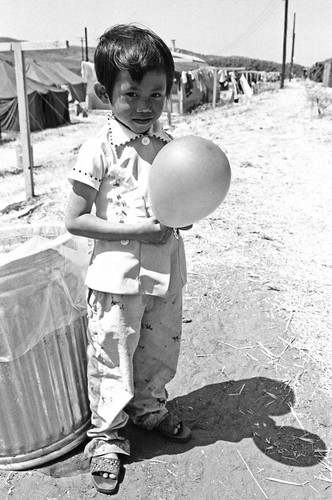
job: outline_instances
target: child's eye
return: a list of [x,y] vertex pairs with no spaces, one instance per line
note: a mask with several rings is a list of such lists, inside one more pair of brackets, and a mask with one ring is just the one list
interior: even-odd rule
[[162,94],[157,92],[157,93],[152,94],[152,97],[157,98],[163,97],[163,95]]
[[131,92],[127,92],[126,95],[129,97],[137,97],[137,93],[132,91]]

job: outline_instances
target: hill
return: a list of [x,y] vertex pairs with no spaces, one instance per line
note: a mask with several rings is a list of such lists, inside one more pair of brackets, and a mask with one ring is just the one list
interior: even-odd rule
[[[191,52],[184,50],[180,51],[188,55],[194,55],[203,59],[211,66],[224,67],[244,67],[248,70],[282,72],[282,64],[271,61],[257,59],[240,56],[227,56],[205,55]],[[302,76],[303,72],[303,66],[298,64],[293,64],[293,73],[297,76]],[[290,64],[286,64],[286,74],[288,74]]]

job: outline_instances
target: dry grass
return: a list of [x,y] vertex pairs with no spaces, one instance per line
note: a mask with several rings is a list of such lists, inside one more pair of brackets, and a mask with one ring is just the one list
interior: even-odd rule
[[306,86],[307,90],[308,99],[311,104],[312,108],[316,110],[319,117],[323,117],[332,118],[332,88],[323,87],[322,84],[311,82],[313,81],[308,81]]

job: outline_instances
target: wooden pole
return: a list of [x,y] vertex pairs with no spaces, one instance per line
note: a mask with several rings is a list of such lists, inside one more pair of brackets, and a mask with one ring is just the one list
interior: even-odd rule
[[287,31],[288,11],[288,0],[284,0],[285,2],[284,26],[283,45],[283,57],[282,66],[281,81],[280,88],[283,89],[284,87],[285,74],[286,58],[287,37]]
[[212,104],[213,110],[216,106],[217,92],[217,68],[214,68],[213,81],[213,95]]
[[30,137],[30,126],[29,113],[28,98],[26,90],[26,83],[24,57],[24,51],[33,50],[44,50],[68,48],[68,42],[58,41],[50,42],[26,42],[4,43],[0,43],[0,51],[14,51],[15,69],[18,103],[18,107],[20,130],[20,138],[22,149],[22,159],[26,193],[26,198],[28,199],[34,196],[33,173],[33,158]]
[[180,94],[179,103],[179,111],[180,115],[183,115],[184,109],[184,86],[182,80],[181,81],[180,89],[179,94]]
[[31,144],[30,139],[30,125],[28,103],[26,88],[24,53],[19,42],[12,43],[14,48],[15,69],[19,114],[20,137],[22,150],[22,160],[25,183],[26,197],[28,199],[34,196],[33,175],[33,161]]
[[295,27],[296,17],[296,13],[294,13],[293,22],[293,29],[292,44],[291,59],[289,76],[289,80],[290,82],[292,78],[293,66],[294,52],[295,42]]
[[88,52],[88,42],[87,29],[86,27],[84,28],[85,34],[85,61],[89,61]]

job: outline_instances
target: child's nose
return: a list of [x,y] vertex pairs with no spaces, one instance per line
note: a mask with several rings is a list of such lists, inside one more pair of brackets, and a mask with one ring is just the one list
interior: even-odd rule
[[149,99],[143,99],[143,98],[139,100],[137,107],[137,111],[141,112],[142,113],[146,112],[150,112],[152,108],[151,105],[151,103]]

